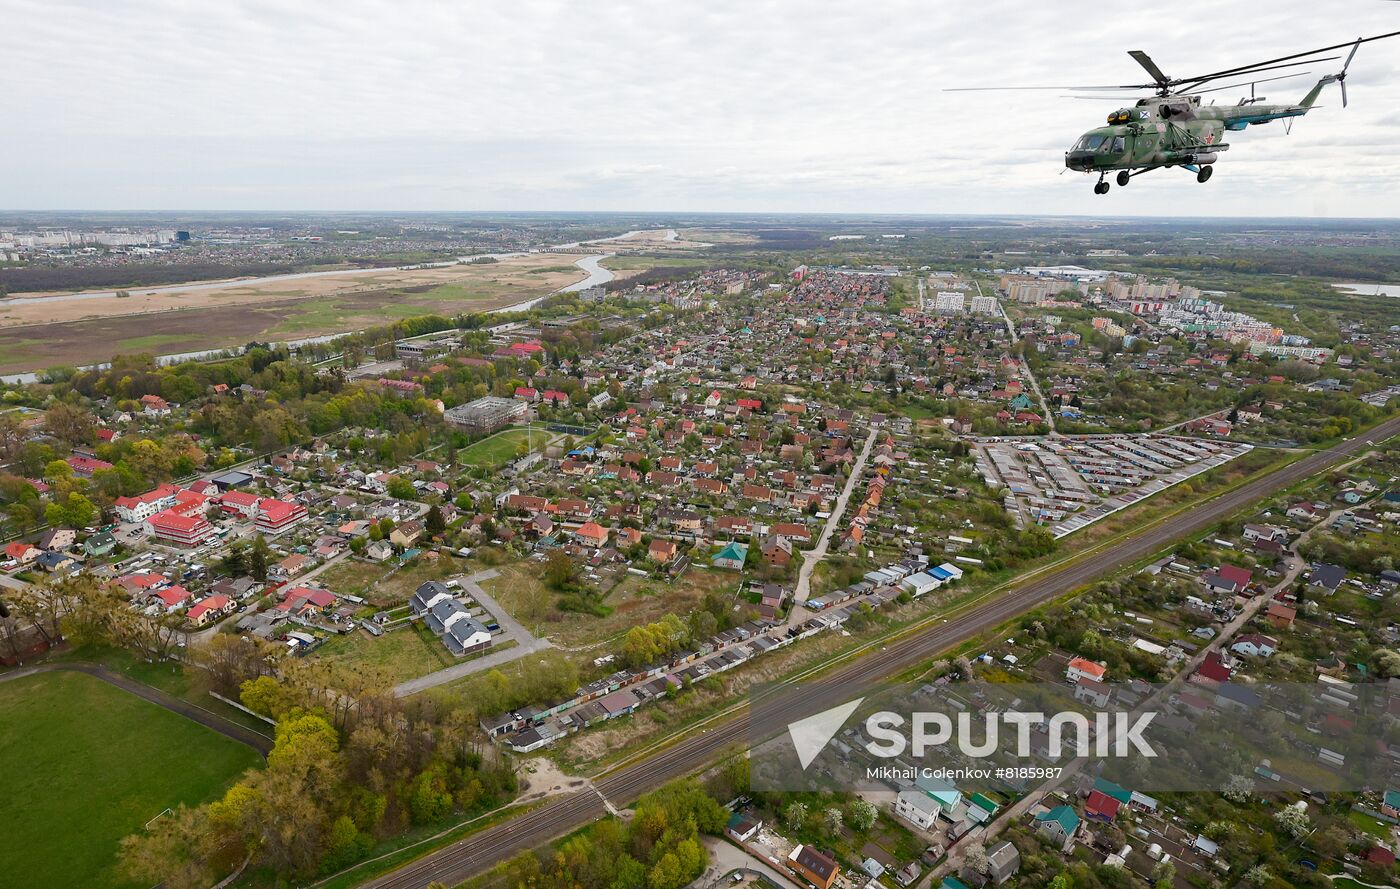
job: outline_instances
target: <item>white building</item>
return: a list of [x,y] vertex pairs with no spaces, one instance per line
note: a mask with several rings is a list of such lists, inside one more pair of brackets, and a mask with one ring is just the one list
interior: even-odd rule
[[945,291],[936,293],[935,312],[941,315],[950,315],[961,314],[965,308],[965,294]]
[[973,296],[970,303],[970,310],[973,314],[980,315],[996,315],[1000,314],[1000,308],[998,300],[992,296]]
[[939,803],[921,791],[915,790],[904,790],[897,795],[894,810],[896,815],[921,829],[927,830],[934,824],[941,810]]

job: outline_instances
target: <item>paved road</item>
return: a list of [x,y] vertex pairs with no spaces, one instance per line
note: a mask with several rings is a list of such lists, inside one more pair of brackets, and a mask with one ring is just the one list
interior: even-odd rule
[[799,573],[794,595],[795,602],[800,605],[807,600],[810,590],[810,580],[815,567],[823,560],[828,550],[831,538],[839,525],[854,491],[864,473],[866,463],[880,430],[876,428],[872,428],[843,489],[824,527],[817,544],[812,550],[805,553]]
[[164,692],[131,679],[98,664],[80,662],[39,664],[0,674],[0,683],[45,672],[66,671],[80,672],[94,677],[134,695],[205,726],[216,732],[253,748],[265,757],[271,750],[274,742],[271,738],[184,700],[169,695]]
[[[837,667],[823,679],[838,684],[870,684],[925,662],[956,645],[1004,623],[1038,605],[1144,559],[1174,541],[1210,527],[1250,503],[1325,470],[1368,447],[1368,440],[1380,441],[1400,433],[1399,416],[1377,427],[1363,438],[1348,440],[1177,514],[1150,529],[1127,538],[1099,558],[1084,559],[1048,573],[944,623],[892,642],[885,648]],[[605,814],[606,808],[597,794],[589,792],[568,795],[523,815],[484,830],[363,885],[377,889],[420,889],[435,879],[454,886],[524,850],[534,848]],[[748,742],[748,712],[743,712],[594,781],[598,793],[620,806],[667,782],[698,770],[731,748]],[[795,695],[783,695],[784,713],[773,714],[775,721],[791,722],[820,712],[830,701],[806,701]]]
[[479,584],[498,575],[496,570],[488,569],[460,579],[463,587],[476,601],[484,606],[499,621],[504,638],[514,640],[516,645],[406,681],[393,689],[395,697],[405,697],[416,693],[551,648],[551,642],[533,635],[494,600]]

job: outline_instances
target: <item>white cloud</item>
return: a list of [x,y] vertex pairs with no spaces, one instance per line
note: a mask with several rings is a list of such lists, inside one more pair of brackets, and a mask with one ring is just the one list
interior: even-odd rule
[[[699,4],[517,0],[511,3],[346,2],[295,4],[231,1],[194,7],[171,0],[129,0],[121,4],[0,0],[0,54],[5,60],[7,138],[0,145],[7,181],[0,202],[15,208],[793,210],[857,212],[1042,212],[1205,215],[1292,214],[1324,204],[1336,215],[1389,215],[1400,202],[1400,166],[1388,150],[1400,100],[1400,42],[1363,46],[1350,79],[1352,106],[1343,113],[1335,90],[1286,137],[1278,124],[1236,135],[1211,184],[1202,187],[1177,170],[1143,176],[1126,192],[1096,198],[1083,175],[1060,175],[1062,150],[1117,103],[1063,100],[1058,92],[944,93],[948,85],[1136,82],[1144,75],[1124,52],[1146,48],[1169,74],[1215,69],[1400,27],[1393,4],[1345,0],[1345,26],[1318,17],[1316,2],[1278,0],[1264,16],[1254,0],[1179,0],[1170,13],[1084,15],[1082,4],[999,0],[954,5],[895,0],[867,4],[723,0]],[[1259,91],[1281,101],[1303,95],[1308,78],[1263,85]]]

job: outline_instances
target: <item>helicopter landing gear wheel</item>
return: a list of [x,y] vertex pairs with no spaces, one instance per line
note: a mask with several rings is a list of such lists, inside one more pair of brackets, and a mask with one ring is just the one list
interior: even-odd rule
[[1107,181],[1100,180],[1094,187],[1094,193],[1099,195],[1106,194],[1109,190],[1110,186]]
[[1197,179],[1198,183],[1205,183],[1210,179],[1213,173],[1213,167],[1210,165],[1203,165],[1197,173]]
[[1117,184],[1121,187],[1126,186],[1129,182],[1131,177],[1129,172],[1126,169],[1118,173],[1116,178]]

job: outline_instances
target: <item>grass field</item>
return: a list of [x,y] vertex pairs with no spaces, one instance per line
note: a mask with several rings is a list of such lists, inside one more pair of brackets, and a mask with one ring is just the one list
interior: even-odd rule
[[[716,591],[732,598],[738,581],[737,574],[696,568],[669,582],[628,575],[608,592],[602,603],[611,609],[606,617],[558,610],[559,595],[546,587],[541,578],[542,567],[534,561],[507,565],[498,568],[499,576],[481,582],[482,588],[528,628],[540,635],[548,635],[566,648],[599,645],[610,640],[617,641],[633,626],[657,621],[669,613],[685,615],[695,608],[707,592]],[[609,649],[601,648],[580,656],[580,660],[591,660]]]
[[[516,457],[518,447],[530,439],[530,433],[526,427],[519,427],[505,430],[473,444],[459,452],[458,458],[464,465],[491,468],[503,465]],[[536,429],[533,435],[534,449],[540,449],[553,435],[547,431]]]
[[0,844],[0,873],[7,884],[33,889],[126,886],[114,871],[119,839],[135,831],[168,807],[197,804],[218,796],[237,775],[261,762],[257,753],[204,727],[81,673],[48,673],[5,682],[0,687],[0,768],[6,776],[6,793],[0,796],[0,824],[5,824],[5,841]]
[[419,621],[408,626],[386,632],[384,636],[375,638],[360,630],[328,640],[314,655],[318,659],[353,666],[358,670],[374,670],[391,686],[435,671],[458,662],[438,639]]

